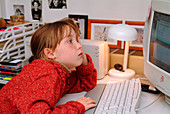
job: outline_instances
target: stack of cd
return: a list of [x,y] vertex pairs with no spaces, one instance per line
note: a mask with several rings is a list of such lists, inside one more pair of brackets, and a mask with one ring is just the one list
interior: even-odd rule
[[8,60],[0,61],[0,80],[9,81],[10,80],[19,73],[21,72],[23,66],[22,61],[23,60],[15,59],[10,59]]

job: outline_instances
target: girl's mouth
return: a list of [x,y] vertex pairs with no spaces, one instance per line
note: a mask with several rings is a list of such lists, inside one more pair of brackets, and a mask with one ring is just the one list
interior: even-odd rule
[[82,51],[78,56],[82,56],[83,55]]

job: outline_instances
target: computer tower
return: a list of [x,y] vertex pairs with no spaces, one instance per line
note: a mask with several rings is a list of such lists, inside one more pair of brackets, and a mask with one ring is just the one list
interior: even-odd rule
[[81,39],[82,49],[83,47],[84,52],[90,55],[93,61],[95,67],[97,71],[97,79],[101,79],[105,77],[104,76],[107,74],[109,67],[109,50],[108,43],[105,41],[91,40],[85,39]]

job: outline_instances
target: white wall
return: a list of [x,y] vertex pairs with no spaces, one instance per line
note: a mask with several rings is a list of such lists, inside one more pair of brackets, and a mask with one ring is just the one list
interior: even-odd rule
[[[140,20],[144,20],[147,12],[148,6],[150,2],[150,0],[70,0],[71,3],[72,1],[72,5],[70,7],[70,11],[73,12],[77,13],[78,12],[82,12],[88,14],[90,18],[95,18],[112,19],[129,19]],[[83,1],[86,1],[84,4]]]
[[[67,0],[67,9],[49,9],[48,4],[48,0],[42,0],[42,17],[43,15],[42,21],[44,22],[48,22],[55,21],[68,16],[68,14],[84,14],[88,15],[89,19],[101,19],[112,20],[116,19],[127,20],[139,20],[144,21],[147,13],[147,10],[151,0]],[[13,9],[13,5],[25,5],[25,19],[30,21],[32,19],[31,14],[31,0],[0,0],[0,3],[5,7],[1,7],[2,13],[0,13],[0,17],[7,18],[14,14]]]
[[0,1],[0,17],[3,17],[4,19],[3,15],[4,15],[6,11],[5,6],[5,1],[1,0]]
[[2,13],[2,17],[6,19],[10,19],[10,16],[15,14],[13,7],[13,5],[24,5],[24,11],[25,19],[27,20],[31,20],[32,19],[31,14],[31,4],[30,0],[0,0],[0,1],[2,8],[1,7]]
[[0,1],[0,19],[2,15],[1,12],[2,6],[1,5],[2,3]]

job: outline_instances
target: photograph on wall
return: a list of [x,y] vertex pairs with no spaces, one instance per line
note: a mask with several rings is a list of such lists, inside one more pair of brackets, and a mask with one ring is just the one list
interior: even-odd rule
[[69,18],[73,19],[76,24],[78,25],[79,29],[79,38],[82,39],[87,39],[87,35],[88,21],[88,15],[75,15],[69,14]]
[[142,47],[143,43],[143,35],[144,29],[142,28],[135,28],[138,34],[137,39],[137,40],[132,41],[131,44],[132,45],[136,46],[134,45],[138,46],[136,45],[141,45]]
[[134,26],[135,30],[136,28],[137,34],[137,39],[133,41],[130,41],[129,47],[130,45],[129,49],[136,50],[143,50],[143,36],[144,30],[144,26]]
[[123,22],[120,20],[105,20],[93,19],[89,19],[88,22],[88,39],[94,40],[107,41],[110,48],[119,48],[120,50],[121,46],[121,41],[110,39],[108,36],[108,31],[111,26],[116,24],[120,24]]
[[14,11],[14,15],[24,15],[24,5],[13,5]]
[[109,45],[110,44],[117,44],[117,41],[112,39],[111,39],[107,36],[109,28],[110,28],[111,24],[101,24],[93,23],[92,26],[92,31],[91,38],[92,40],[96,40],[107,41]]
[[135,28],[137,32],[137,40],[131,41],[130,40],[129,49],[134,50],[143,50],[143,38],[144,30],[145,22],[141,21],[125,21],[125,24],[131,25],[130,26]]
[[42,0],[32,0],[31,3],[32,5],[31,6],[32,18],[33,20],[37,20],[41,21],[42,15]]
[[67,0],[48,0],[48,4],[50,9],[67,9]]

